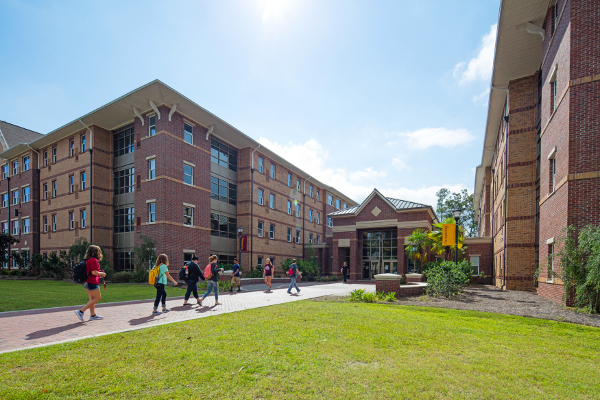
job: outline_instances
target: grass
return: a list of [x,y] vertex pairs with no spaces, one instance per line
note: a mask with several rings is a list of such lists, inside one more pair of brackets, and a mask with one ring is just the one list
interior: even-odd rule
[[[88,297],[83,285],[62,281],[40,280],[0,280],[0,312],[53,307],[81,305],[87,303]],[[101,303],[115,302],[135,300],[154,299],[156,295],[156,289],[148,284],[112,284],[108,283],[106,291],[101,285],[102,298]],[[172,286],[167,288],[168,297],[184,296],[186,290]]]
[[600,349],[600,329],[551,321],[478,312],[377,304],[304,301],[262,308],[79,341],[0,355],[1,374],[0,399],[115,398],[191,399],[196,398],[283,399],[449,398],[472,399],[593,399],[600,393],[600,382],[597,378]]

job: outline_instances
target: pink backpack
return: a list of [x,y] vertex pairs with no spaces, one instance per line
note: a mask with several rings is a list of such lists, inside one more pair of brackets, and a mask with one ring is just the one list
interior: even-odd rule
[[205,268],[204,272],[204,276],[206,280],[210,279],[212,277],[211,264],[208,264]]

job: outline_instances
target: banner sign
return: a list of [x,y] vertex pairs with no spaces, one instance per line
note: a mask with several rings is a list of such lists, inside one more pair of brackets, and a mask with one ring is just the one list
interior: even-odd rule
[[442,242],[443,246],[455,246],[456,242],[456,235],[455,237],[456,225],[454,224],[443,224],[442,227],[442,231],[443,235]]
[[248,236],[242,236],[241,239],[241,251],[246,252],[247,250],[247,244]]

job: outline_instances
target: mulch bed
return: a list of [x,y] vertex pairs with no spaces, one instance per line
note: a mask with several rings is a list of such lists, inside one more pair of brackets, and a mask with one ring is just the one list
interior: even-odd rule
[[[579,324],[589,326],[600,327],[600,315],[592,315],[579,312],[544,298],[534,293],[519,291],[506,291],[490,285],[472,285],[465,288],[463,292],[449,299],[439,298],[432,298],[426,295],[415,297],[401,297],[394,303],[385,303],[412,306],[424,306],[488,312],[536,318]],[[329,296],[320,300],[332,300],[335,298]]]

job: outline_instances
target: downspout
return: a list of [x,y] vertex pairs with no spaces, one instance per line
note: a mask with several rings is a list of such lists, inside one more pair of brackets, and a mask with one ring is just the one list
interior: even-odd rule
[[25,145],[31,150],[36,153],[38,157],[37,158],[37,169],[40,169],[40,153],[32,148],[30,148],[32,147],[28,144]]
[[254,202],[253,191],[253,185],[254,163],[254,154],[261,146],[259,143],[258,146],[252,151],[251,156],[251,197],[250,201],[251,205],[251,213],[250,218],[251,222],[250,233],[251,244],[250,249],[250,261],[249,259],[250,268],[252,268],[253,256],[253,238],[254,234],[253,229],[253,206]]
[[93,146],[92,137],[93,133],[90,127],[85,124],[81,119],[78,120],[88,129],[90,138],[89,154],[90,154],[89,178],[90,184],[89,189],[90,187],[90,208],[89,212],[90,230],[90,243],[93,243],[93,219],[92,214],[93,200],[92,193],[93,189],[92,166],[93,165],[92,160]]
[[[8,208],[8,235],[12,237],[11,232],[11,210],[10,206],[11,202],[10,189],[10,176],[8,176],[9,173],[10,175],[10,163],[7,159],[8,165],[7,184]],[[10,262],[11,258],[10,241],[8,243],[8,270],[12,269],[11,268],[11,264]]]

